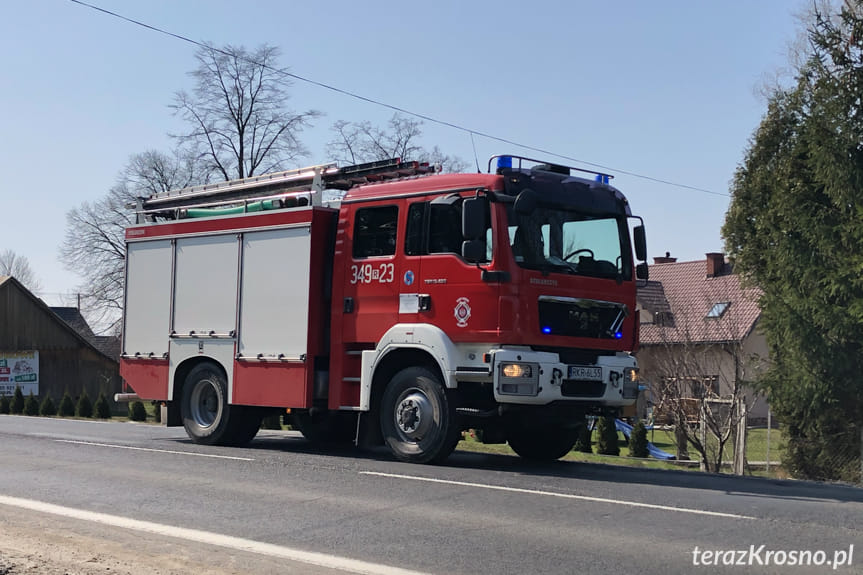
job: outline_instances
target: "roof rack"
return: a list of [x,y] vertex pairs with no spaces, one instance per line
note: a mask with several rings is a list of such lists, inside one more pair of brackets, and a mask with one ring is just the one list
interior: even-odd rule
[[323,191],[327,189],[344,190],[362,184],[404,177],[433,173],[436,169],[427,163],[413,162],[404,162],[399,158],[383,160],[338,168],[336,163],[330,163],[229,181],[193,186],[177,190],[156,193],[146,198],[140,198],[135,208],[139,216],[160,216],[170,218],[180,217],[181,209],[223,207],[229,205],[247,205],[250,200],[266,200],[275,198],[309,196],[313,205],[320,205]]

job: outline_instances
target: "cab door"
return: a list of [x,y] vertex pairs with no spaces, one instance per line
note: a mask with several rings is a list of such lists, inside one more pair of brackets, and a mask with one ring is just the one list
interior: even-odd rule
[[[456,342],[488,342],[497,340],[499,326],[498,307],[500,284],[495,281],[483,281],[482,268],[463,259],[460,255],[463,238],[461,228],[461,217],[462,198],[457,195],[440,196],[433,200],[419,200],[408,205],[407,237],[419,236],[420,265],[417,280],[417,291],[420,295],[420,307],[417,321],[437,326]],[[492,250],[490,228],[487,234],[488,256],[484,266],[490,265]],[[422,219],[418,218],[417,213],[423,213]]]

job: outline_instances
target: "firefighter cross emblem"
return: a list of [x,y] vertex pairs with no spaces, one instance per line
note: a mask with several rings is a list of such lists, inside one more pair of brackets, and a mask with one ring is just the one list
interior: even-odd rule
[[469,299],[465,297],[460,297],[457,301],[454,311],[454,315],[457,322],[458,327],[467,327],[467,322],[471,315],[471,309],[469,303]]

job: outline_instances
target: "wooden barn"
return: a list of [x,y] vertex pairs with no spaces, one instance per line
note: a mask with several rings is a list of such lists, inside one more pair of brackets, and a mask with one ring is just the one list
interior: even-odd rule
[[75,400],[85,389],[94,402],[101,391],[110,399],[120,389],[119,365],[112,355],[105,339],[94,336],[75,308],[57,308],[66,321],[13,277],[0,276],[0,394],[11,396],[16,386],[21,387],[25,396],[31,392],[40,399],[49,394],[57,404],[67,390]]

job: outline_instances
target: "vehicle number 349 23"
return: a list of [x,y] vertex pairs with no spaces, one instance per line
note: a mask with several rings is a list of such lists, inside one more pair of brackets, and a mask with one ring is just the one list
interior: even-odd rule
[[362,265],[351,265],[351,275],[350,284],[368,284],[376,282],[381,283],[389,283],[394,281],[394,263],[384,263],[377,265],[369,264]]

